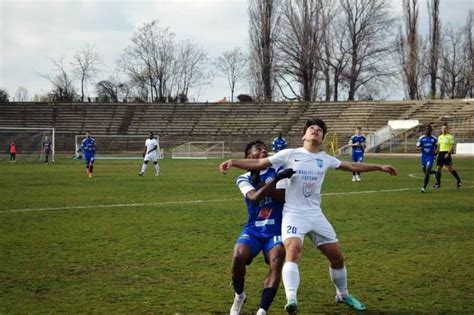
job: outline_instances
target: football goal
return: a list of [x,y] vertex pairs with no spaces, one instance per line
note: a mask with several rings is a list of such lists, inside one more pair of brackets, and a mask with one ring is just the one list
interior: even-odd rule
[[172,150],[172,159],[197,159],[220,158],[224,158],[224,141],[203,141],[199,142],[196,141],[192,142],[188,142],[177,147]]
[[[98,159],[143,159],[143,152],[145,145],[146,135],[98,135],[92,134],[91,136],[96,140],[96,153],[95,158]],[[76,158],[80,158],[81,154],[80,149],[81,144],[86,135],[83,134],[81,135],[75,135],[75,146]],[[160,159],[164,158],[164,150],[160,147]],[[159,142],[159,136],[155,136]]]
[[12,141],[16,144],[17,152],[17,156],[23,156],[29,159],[42,161],[44,157],[43,143],[47,137],[51,144],[50,155],[50,161],[55,162],[55,128],[40,128],[18,127],[0,127],[0,142],[2,146],[1,155],[9,153],[9,145]]

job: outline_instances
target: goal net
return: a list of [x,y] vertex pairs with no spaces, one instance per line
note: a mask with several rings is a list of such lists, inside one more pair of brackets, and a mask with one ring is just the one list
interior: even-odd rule
[[47,138],[50,143],[50,148],[48,161],[54,162],[55,158],[55,128],[40,128],[18,127],[0,127],[0,143],[2,147],[0,154],[3,156],[8,156],[10,144],[14,142],[16,146],[17,154],[17,159],[21,159],[45,161],[45,152],[43,149],[43,144],[47,136]]
[[[96,141],[96,150],[95,159],[143,159],[143,152],[145,145],[146,135],[98,135],[92,134],[91,137]],[[75,146],[76,158],[81,158],[80,146],[86,135],[82,134],[83,135],[75,135]],[[164,158],[164,152],[162,148],[160,148],[160,159]],[[159,136],[155,136],[159,142]]]
[[220,158],[224,158],[224,141],[204,141],[198,142],[189,142],[176,147],[172,151],[172,159],[197,159]]

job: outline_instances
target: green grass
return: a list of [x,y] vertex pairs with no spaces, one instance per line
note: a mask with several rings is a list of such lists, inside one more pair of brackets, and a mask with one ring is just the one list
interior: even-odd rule
[[[234,297],[230,284],[230,264],[232,248],[246,218],[246,209],[240,193],[234,183],[239,170],[232,170],[225,176],[218,173],[218,160],[166,160],[161,161],[162,175],[157,179],[150,168],[144,178],[137,176],[141,161],[96,161],[94,178],[87,178],[82,162],[63,158],[50,165],[19,161],[15,164],[0,160],[0,313],[185,313],[227,313]],[[339,171],[330,171],[326,177],[322,207],[338,234],[348,266],[350,291],[376,313],[381,312],[474,313],[474,288],[472,275],[474,256],[474,173],[472,160],[454,159],[455,167],[464,180],[464,189],[456,190],[452,176],[444,172],[442,189],[421,194],[419,190],[422,182],[418,158],[383,159],[369,158],[367,162],[390,163],[399,168],[400,176],[392,177],[382,173],[363,173],[363,182],[351,183],[351,174]],[[303,253],[299,294],[300,314],[347,312],[347,307],[334,303],[334,290],[329,278],[327,260],[306,241]],[[246,312],[256,312],[267,267],[260,255],[248,269],[246,288],[249,298],[245,307]],[[271,309],[271,314],[283,314],[284,291],[282,283]]]

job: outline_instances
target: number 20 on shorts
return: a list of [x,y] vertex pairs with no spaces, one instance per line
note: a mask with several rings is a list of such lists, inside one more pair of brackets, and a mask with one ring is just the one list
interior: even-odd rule
[[294,226],[292,226],[288,225],[287,228],[287,233],[290,234],[296,234],[297,232],[297,228]]

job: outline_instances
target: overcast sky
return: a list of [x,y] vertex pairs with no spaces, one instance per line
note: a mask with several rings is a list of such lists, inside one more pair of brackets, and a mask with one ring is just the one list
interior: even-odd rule
[[[46,79],[39,77],[38,73],[53,74],[50,58],[57,59],[61,56],[70,61],[74,53],[86,44],[94,44],[96,49],[102,60],[101,71],[97,79],[107,79],[116,67],[116,61],[127,46],[134,31],[143,24],[157,19],[162,26],[168,26],[178,39],[189,39],[202,46],[212,58],[220,56],[223,51],[239,46],[246,50],[248,46],[248,16],[247,12],[248,0],[136,0],[132,1],[118,0],[0,0],[0,88],[6,89],[12,100],[19,86],[27,87],[30,95],[45,94],[52,88]],[[474,8],[474,0],[441,0],[440,16],[443,24],[451,23],[456,26],[464,25],[468,10]],[[225,96],[229,97],[230,91],[224,78],[216,76],[212,86],[201,93],[199,101],[215,101]],[[420,26],[421,33],[427,32],[426,7],[426,0],[420,0],[421,21]],[[395,15],[401,15],[401,0],[392,0]],[[248,93],[244,88],[235,94]],[[89,88],[90,94],[94,94],[94,88]]]

